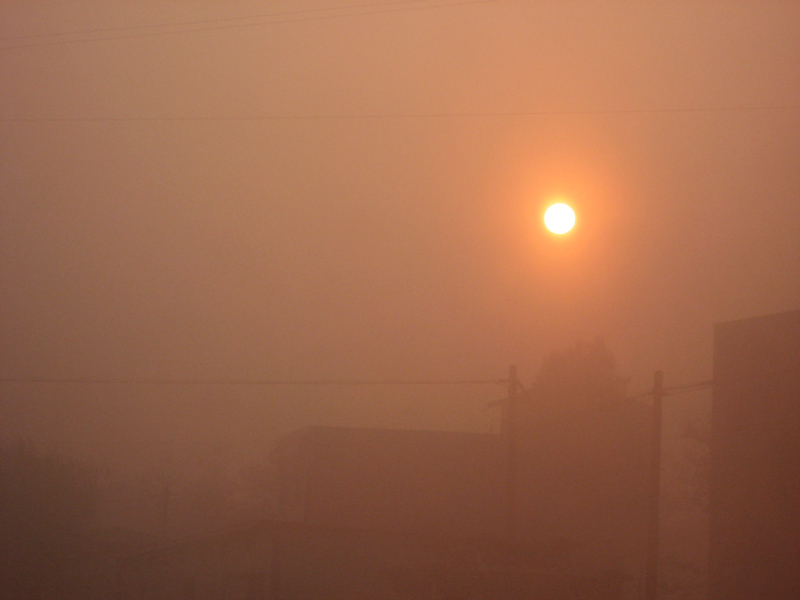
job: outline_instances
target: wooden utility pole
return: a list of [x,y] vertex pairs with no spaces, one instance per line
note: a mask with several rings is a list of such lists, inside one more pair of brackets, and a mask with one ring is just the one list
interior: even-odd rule
[[658,555],[659,537],[659,514],[661,463],[662,404],[664,387],[663,382],[663,372],[659,370],[655,374],[653,396],[653,422],[651,460],[651,470],[646,557],[645,596],[645,600],[656,600],[657,596]]
[[517,436],[517,395],[519,384],[516,365],[511,365],[509,369],[508,386],[508,395],[506,407],[506,420],[505,427],[507,450],[506,510],[506,537],[509,544],[514,542],[516,534],[517,522]]
[[170,506],[171,489],[168,481],[165,481],[163,485],[163,490],[162,505],[161,526],[162,542],[166,542],[169,537],[169,528]]
[[272,532],[273,545],[269,569],[269,600],[280,600],[282,595],[281,587],[283,582],[281,581],[283,570],[283,556],[285,545],[285,530],[286,526],[283,522],[278,522],[273,525]]

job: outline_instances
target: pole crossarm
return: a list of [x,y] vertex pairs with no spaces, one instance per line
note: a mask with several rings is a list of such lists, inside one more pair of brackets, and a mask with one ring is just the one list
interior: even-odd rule
[[[661,392],[663,396],[675,395],[713,388],[714,380],[705,380],[697,382],[664,388]],[[632,399],[638,399],[649,396],[654,394],[654,388],[650,388],[650,389],[630,397]]]

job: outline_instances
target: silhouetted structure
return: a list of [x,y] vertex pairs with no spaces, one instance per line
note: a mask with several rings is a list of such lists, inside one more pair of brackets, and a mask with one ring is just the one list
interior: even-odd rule
[[272,458],[278,470],[280,496],[278,502],[279,518],[315,526],[340,526],[420,535],[431,534],[462,538],[502,534],[505,510],[505,444],[499,435],[435,431],[309,427],[286,439],[274,450]]
[[550,598],[556,600],[622,600],[623,576],[615,571],[591,575],[570,570],[570,549],[556,545],[508,544],[504,535],[505,485],[505,445],[502,436],[448,432],[311,427],[283,440],[271,455],[277,470],[281,518],[224,534],[138,551],[120,560],[112,578],[103,564],[97,570],[107,575],[86,578],[98,584],[86,591],[85,598],[233,599],[250,600],[373,599],[422,600],[444,598],[471,600],[520,600],[530,598]]
[[729,600],[763,598],[786,600],[800,598],[800,310],[763,317],[717,324],[714,331],[714,376],[713,431],[710,524],[710,600]]
[[533,565],[523,558],[510,567],[505,555],[490,543],[458,540],[435,536],[419,536],[334,527],[320,527],[274,522],[265,522],[246,529],[157,548],[133,554],[120,561],[113,577],[91,577],[82,599],[213,600],[371,600],[390,597],[396,600],[428,600],[432,598],[472,600],[512,600],[535,599],[572,600],[621,600],[621,578],[614,574],[592,577],[574,576],[567,572]]

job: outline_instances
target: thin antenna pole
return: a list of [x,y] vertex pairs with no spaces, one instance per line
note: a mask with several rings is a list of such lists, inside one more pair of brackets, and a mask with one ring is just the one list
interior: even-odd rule
[[517,428],[517,393],[519,385],[516,365],[511,365],[509,369],[508,388],[508,395],[506,409],[507,467],[507,480],[506,499],[507,503],[506,526],[506,534],[509,544],[513,543],[516,537],[517,517]]
[[664,393],[663,378],[663,372],[659,370],[655,374],[653,394],[653,426],[652,439],[650,492],[646,551],[647,555],[645,586],[645,600],[656,600],[657,596],[658,553],[659,539],[659,514],[661,462],[662,407]]

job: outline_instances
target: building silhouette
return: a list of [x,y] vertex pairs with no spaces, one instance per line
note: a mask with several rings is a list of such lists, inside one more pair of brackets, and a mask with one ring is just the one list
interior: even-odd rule
[[505,515],[505,443],[500,435],[457,432],[335,427],[308,427],[283,440],[273,451],[271,457],[278,474],[278,517],[282,520],[314,526],[336,526],[419,535],[435,535],[466,539],[478,536],[498,536],[502,534]]
[[785,600],[800,598],[800,310],[785,313],[717,324],[714,330],[714,378],[710,523],[710,600],[758,599]]
[[463,600],[519,600],[538,597],[559,600],[622,600],[624,586],[620,572],[579,573],[571,569],[569,553],[558,547],[509,544],[503,536],[505,463],[503,437],[496,435],[434,431],[311,427],[286,438],[275,449],[271,457],[278,471],[279,518],[217,535],[141,549],[109,562],[105,559],[83,578],[88,583],[82,597],[128,599],[311,600],[321,598],[355,600],[385,598],[400,600],[456,599]]

